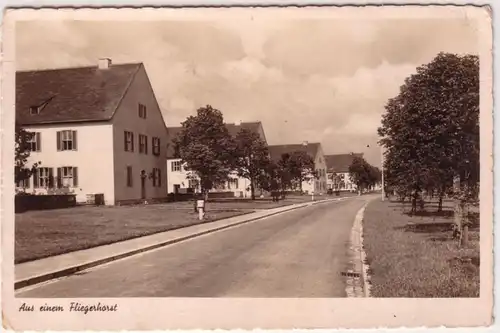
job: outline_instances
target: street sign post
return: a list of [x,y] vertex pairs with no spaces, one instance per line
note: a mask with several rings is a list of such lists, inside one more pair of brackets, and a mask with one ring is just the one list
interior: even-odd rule
[[197,200],[197,204],[199,219],[200,221],[203,220],[205,213],[205,201],[203,200]]

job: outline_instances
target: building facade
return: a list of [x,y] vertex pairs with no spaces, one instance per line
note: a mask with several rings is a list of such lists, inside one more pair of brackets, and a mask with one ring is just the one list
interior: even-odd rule
[[325,157],[327,168],[327,183],[328,189],[331,189],[335,191],[350,191],[354,192],[357,190],[357,186],[352,181],[350,177],[349,171],[349,167],[352,163],[355,157],[363,157],[363,153],[350,153],[348,154],[340,154],[326,155]]
[[[181,163],[181,159],[174,156],[173,144],[172,141],[182,129],[181,127],[168,127],[170,139],[169,144],[169,151],[167,160],[168,180],[168,193],[186,193],[192,191],[200,191],[197,180],[192,172],[186,170],[184,165]],[[229,175],[228,180],[223,184],[211,190],[210,192],[231,192],[236,197],[246,198],[251,197],[250,180],[239,176],[235,171]],[[236,124],[230,123],[226,124],[229,134],[235,137],[241,128],[245,128],[257,133],[264,142],[267,143],[263,127],[261,122],[244,122]],[[261,192],[257,189],[254,194],[259,195]]]
[[112,64],[110,59],[99,59],[99,66],[48,70],[16,72],[16,122],[27,131],[34,133],[31,144],[32,149],[27,166],[40,163],[32,176],[16,185],[17,190],[37,194],[75,194],[78,203],[91,202],[96,194],[104,194],[104,203],[108,205],[165,198],[167,194],[166,145],[168,137],[166,126],[143,64]]
[[[273,145],[269,147],[271,158],[275,161],[279,161],[284,154],[290,154],[294,152],[301,151],[306,152],[314,161],[314,166],[317,176],[318,177],[312,177],[302,182],[302,191],[308,194],[318,194],[320,195],[326,193],[327,189],[327,168],[325,158],[321,144],[322,143],[310,143],[306,141],[301,144]],[[298,191],[298,188],[293,189]]]

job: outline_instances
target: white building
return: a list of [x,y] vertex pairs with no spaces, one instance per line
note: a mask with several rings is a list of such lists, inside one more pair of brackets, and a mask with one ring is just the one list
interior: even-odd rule
[[78,202],[87,202],[96,194],[102,194],[107,205],[166,198],[167,193],[166,146],[168,137],[165,123],[143,64],[111,64],[111,59],[99,59],[99,66],[16,72],[16,122],[35,135],[31,143],[33,149],[27,165],[42,162],[32,177],[17,185],[17,190],[38,194],[75,194]]
[[350,177],[349,171],[349,167],[352,163],[355,157],[363,157],[363,153],[351,153],[347,154],[342,154],[326,155],[325,157],[327,168],[327,179],[328,189],[343,191],[356,191],[357,187],[352,181]]
[[317,173],[318,177],[307,180],[302,182],[302,191],[308,194],[323,194],[327,192],[326,165],[325,158],[322,147],[320,143],[310,143],[305,141],[301,144],[273,145],[268,147],[271,157],[274,161],[280,160],[284,154],[290,154],[299,151],[305,151],[314,161],[315,166],[314,167]]
[[[170,138],[168,150],[167,164],[168,186],[168,193],[185,193],[196,190],[199,190],[196,179],[190,172],[185,170],[184,165],[181,164],[181,159],[175,158],[172,141],[182,128],[180,127],[169,127],[168,129]],[[236,172],[229,175],[229,180],[223,185],[215,189],[212,189],[211,192],[226,192],[233,193],[235,197],[240,197],[247,198],[251,196],[250,186],[250,182],[247,178],[239,177]],[[234,138],[241,128],[246,128],[258,134],[264,142],[267,142],[261,122],[244,122],[237,124],[231,123],[225,124],[229,132]],[[260,191],[256,189],[255,194],[259,195]]]

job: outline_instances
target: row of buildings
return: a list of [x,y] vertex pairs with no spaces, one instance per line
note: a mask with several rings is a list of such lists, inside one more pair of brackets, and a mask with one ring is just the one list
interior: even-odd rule
[[[174,158],[172,141],[181,127],[168,127],[160,108],[143,64],[112,64],[110,59],[99,59],[98,66],[34,71],[21,71],[16,73],[16,122],[28,131],[35,133],[30,143],[32,150],[27,164],[40,163],[34,175],[16,185],[17,190],[37,194],[75,194],[78,202],[92,202],[96,194],[103,194],[105,204],[111,205],[166,198],[168,193],[182,192],[194,186],[180,160]],[[348,175],[348,168],[354,154],[325,155],[320,143],[303,142],[298,144],[278,145],[267,145],[272,158],[280,158],[282,154],[300,150],[307,152],[314,159],[319,178],[303,183],[303,190],[309,193],[324,194],[330,188],[342,190],[356,190]],[[249,197],[249,181],[234,174],[225,185],[214,190],[232,192],[236,196]],[[243,127],[258,133],[267,144],[262,122],[247,122],[236,124],[225,124],[233,136]]]

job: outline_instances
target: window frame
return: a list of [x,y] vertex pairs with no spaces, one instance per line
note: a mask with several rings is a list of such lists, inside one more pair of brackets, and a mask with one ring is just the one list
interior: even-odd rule
[[[77,131],[75,130],[60,130],[62,131],[57,131],[57,151],[76,151],[78,150],[77,145]],[[70,145],[71,143],[71,147],[69,147]]]
[[182,168],[182,164],[181,161],[171,161],[171,171],[174,172],[181,172]]
[[124,151],[129,152],[134,152],[134,133],[131,131],[124,130]]
[[148,136],[143,134],[139,134],[139,153],[142,154],[148,154]]

